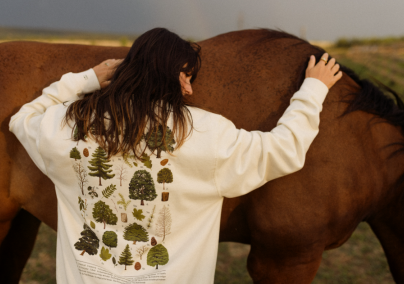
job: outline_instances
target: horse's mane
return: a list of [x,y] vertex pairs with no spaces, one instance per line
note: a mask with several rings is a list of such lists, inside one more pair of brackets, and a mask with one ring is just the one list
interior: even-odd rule
[[[341,117],[358,110],[373,114],[381,119],[380,121],[386,122],[392,125],[400,127],[402,135],[404,136],[404,104],[397,93],[390,88],[377,81],[378,87],[366,79],[362,79],[349,68],[340,64],[340,69],[354,81],[360,88],[358,92],[347,94],[347,100],[344,100],[348,105]],[[298,41],[293,45],[306,44],[311,45],[311,47],[318,50],[315,54],[317,63],[325,52],[322,48],[312,45],[305,40],[293,35],[280,30],[262,29],[263,35],[258,41],[270,41],[278,39],[293,39]],[[404,151],[404,138],[403,140],[392,143],[385,147],[396,146],[400,146],[400,148],[393,152],[388,158],[393,158]],[[295,87],[296,91],[300,88],[305,76],[306,63],[299,73],[299,78]],[[398,190],[404,182],[404,172],[393,186],[393,190]],[[400,200],[404,203],[404,191],[401,191]],[[396,99],[396,105],[394,102],[385,92],[390,94]]]

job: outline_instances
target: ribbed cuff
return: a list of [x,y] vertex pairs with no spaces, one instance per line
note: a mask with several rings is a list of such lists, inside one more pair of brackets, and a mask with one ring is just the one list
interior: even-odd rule
[[81,92],[79,92],[79,96],[96,91],[97,90],[101,89],[98,79],[93,69],[91,68],[87,70],[79,73],[77,73],[77,78],[78,82],[81,87]]

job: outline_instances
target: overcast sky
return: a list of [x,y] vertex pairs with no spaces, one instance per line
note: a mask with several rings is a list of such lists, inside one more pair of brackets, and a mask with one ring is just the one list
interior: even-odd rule
[[305,32],[307,40],[334,40],[341,37],[404,36],[404,0],[250,0],[0,0],[0,26],[13,27],[23,27],[116,33],[140,34],[154,27],[165,27],[183,36],[199,40],[242,28],[278,28],[301,37]]

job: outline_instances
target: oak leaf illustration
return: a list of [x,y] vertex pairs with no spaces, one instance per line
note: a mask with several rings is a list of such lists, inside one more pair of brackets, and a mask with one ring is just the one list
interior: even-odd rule
[[101,250],[100,256],[102,260],[106,261],[111,258],[112,255],[109,253],[109,249],[105,249],[103,246]]

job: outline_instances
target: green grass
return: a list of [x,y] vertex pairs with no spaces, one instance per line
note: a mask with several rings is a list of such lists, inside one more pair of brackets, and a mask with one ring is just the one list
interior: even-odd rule
[[[340,248],[323,252],[323,259],[313,284],[339,284],[343,283],[364,284],[393,284],[394,282],[390,274],[385,256],[379,243],[370,228],[366,223],[361,223],[352,235],[350,239]],[[55,271],[56,233],[46,225],[41,225],[35,246],[31,256],[24,270],[20,284],[56,284]],[[215,274],[215,284],[244,284],[253,283],[246,269],[249,246],[235,243],[220,243]]]
[[52,284],[56,283],[56,233],[51,228],[46,225],[42,223],[40,227],[35,246],[24,270],[21,279],[20,284]]
[[[376,72],[370,70],[366,65],[355,62],[350,59],[345,57],[340,57],[342,58],[337,58],[337,62],[353,70],[360,78],[364,79],[368,79],[373,82],[373,77],[374,78],[393,90],[400,96],[400,98],[404,100],[404,85],[402,82],[404,82],[404,78],[401,82],[396,82],[389,77]],[[387,93],[390,97],[394,98],[393,97]]]

